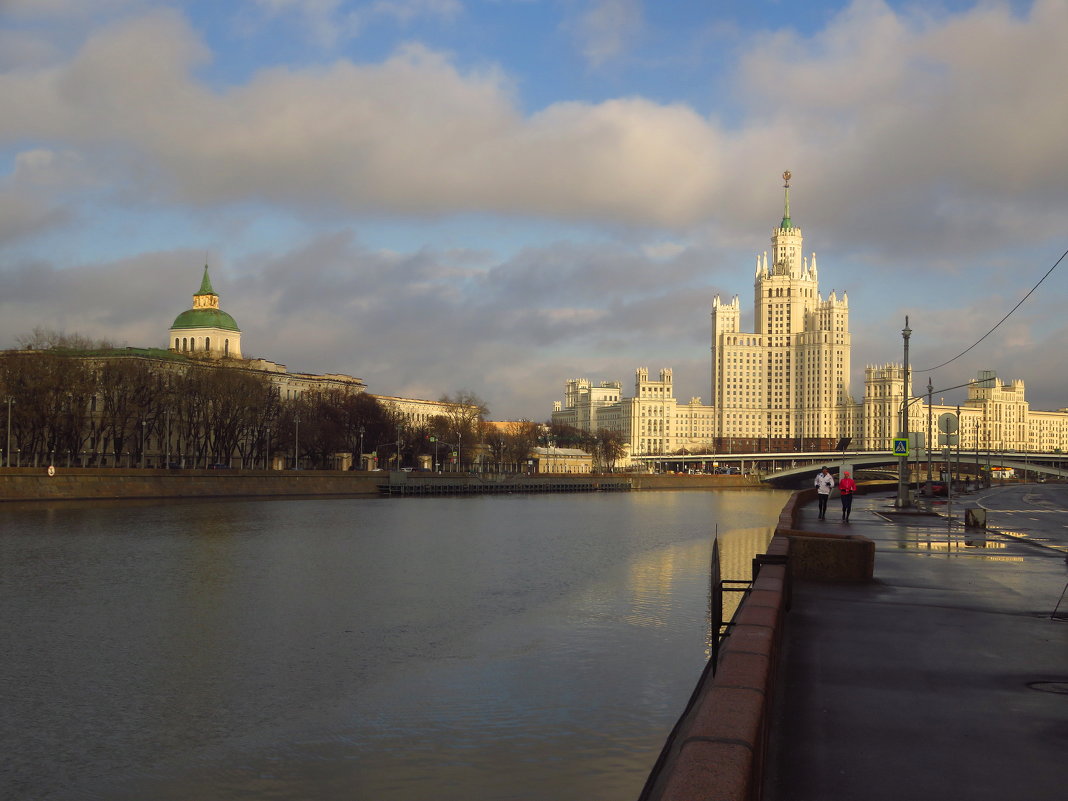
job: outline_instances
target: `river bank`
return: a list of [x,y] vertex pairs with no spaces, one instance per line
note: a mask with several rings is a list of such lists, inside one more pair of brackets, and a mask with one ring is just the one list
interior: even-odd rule
[[762,485],[755,477],[732,475],[610,474],[484,475],[347,471],[293,470],[286,471],[223,469],[55,468],[42,467],[0,468],[0,501],[181,498],[198,497],[252,497],[377,496],[383,494],[475,494],[499,492],[564,492],[636,490],[754,488]]

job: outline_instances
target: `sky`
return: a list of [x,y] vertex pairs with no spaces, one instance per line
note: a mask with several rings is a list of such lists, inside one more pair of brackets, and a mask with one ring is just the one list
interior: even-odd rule
[[[753,331],[753,270],[783,214],[782,171],[791,170],[790,214],[818,262],[821,294],[849,294],[853,397],[862,400],[864,366],[901,362],[906,315],[915,385],[954,403],[966,396],[950,388],[991,369],[1005,382],[1022,378],[1032,409],[1068,408],[1063,352],[1068,339],[1068,261],[1050,272],[1068,246],[1068,112],[1063,79],[1068,3],[858,0],[233,0],[0,0],[0,348],[41,327],[137,347],[164,347],[171,321],[191,304],[206,262],[222,306],[241,326],[243,355],[279,361],[293,371],[358,375],[372,393],[432,399],[469,390],[487,401],[491,419],[547,420],[568,379],[619,380],[630,395],[636,367],[673,368],[676,398],[710,400],[710,314],[713,298],[741,296],[743,331]],[[995,332],[975,344],[1041,281],[1037,290]]]

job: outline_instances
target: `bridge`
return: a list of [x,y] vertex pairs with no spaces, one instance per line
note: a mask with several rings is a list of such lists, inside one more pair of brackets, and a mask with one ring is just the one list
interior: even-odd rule
[[[846,469],[853,471],[886,469],[896,477],[900,457],[889,450],[867,451],[836,450],[834,451],[721,453],[716,454],[654,455],[634,456],[633,461],[647,463],[655,470],[676,472],[725,470],[759,474],[764,482],[786,487],[795,486],[804,479],[813,477],[825,464],[834,474]],[[978,467],[985,468],[996,467],[1054,478],[1068,479],[1068,454],[1016,451],[980,452],[962,450],[958,455],[955,451],[950,455],[953,466],[959,462],[961,469]],[[928,457],[924,448],[907,457],[911,470],[925,474]],[[931,462],[937,466],[945,463],[945,453],[940,449],[931,451]]]

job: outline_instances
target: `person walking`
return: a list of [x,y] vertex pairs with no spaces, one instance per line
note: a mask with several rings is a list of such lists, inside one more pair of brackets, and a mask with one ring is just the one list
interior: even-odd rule
[[848,523],[851,510],[853,495],[857,489],[856,482],[852,479],[849,471],[845,471],[844,476],[839,484],[840,495],[842,506],[842,520]]
[[818,520],[825,520],[828,499],[835,483],[833,477],[825,465],[819,474],[816,475],[814,483],[817,490],[818,504],[819,513]]

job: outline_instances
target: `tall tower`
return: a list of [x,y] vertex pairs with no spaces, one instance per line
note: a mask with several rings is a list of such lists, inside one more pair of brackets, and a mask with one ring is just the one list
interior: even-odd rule
[[833,443],[843,436],[852,436],[848,380],[849,372],[848,298],[832,293],[826,301],[819,294],[816,255],[804,259],[802,229],[792,221],[790,206],[790,171],[784,172],[784,203],[782,220],[771,233],[771,251],[757,256],[754,280],[754,331],[750,334],[739,331],[737,298],[727,306],[717,297],[713,299],[713,397],[719,438],[753,449],[788,449]]

